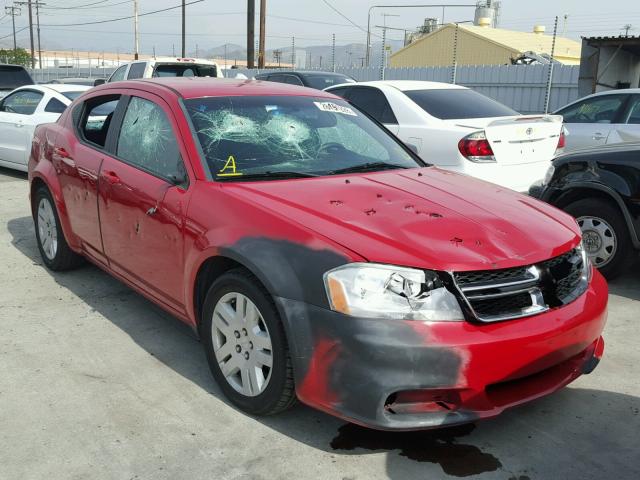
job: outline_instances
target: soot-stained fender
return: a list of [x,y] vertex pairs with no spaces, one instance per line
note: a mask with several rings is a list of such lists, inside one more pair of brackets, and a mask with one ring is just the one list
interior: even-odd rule
[[[411,322],[368,319],[345,316],[325,308],[289,299],[277,298],[276,302],[283,313],[283,318],[297,341],[296,355],[292,356],[297,394],[301,401],[322,410],[358,423],[379,428],[405,428],[385,414],[385,401],[395,392],[420,388],[452,387],[460,383],[466,363],[466,352],[462,349],[439,345],[437,341],[430,339],[427,331],[416,331]],[[459,423],[471,419],[467,414],[441,412],[423,420],[422,428],[443,424]],[[459,415],[461,419],[451,420],[450,415]]]

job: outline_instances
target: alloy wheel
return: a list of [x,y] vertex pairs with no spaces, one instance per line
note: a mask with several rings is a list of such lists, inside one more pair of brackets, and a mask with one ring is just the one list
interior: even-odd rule
[[616,252],[618,243],[614,229],[605,221],[601,218],[590,216],[577,217],[577,221],[582,231],[583,237],[583,243],[587,253],[595,267],[600,268],[608,264],[613,258]]
[[254,303],[246,296],[237,292],[230,292],[221,297],[214,308],[212,326],[213,350],[220,369],[227,382],[238,392],[249,397],[254,397],[262,393],[266,388],[271,377],[273,359],[271,338],[267,327],[262,315]]
[[58,245],[56,220],[52,205],[47,198],[43,198],[39,201],[37,216],[38,214],[38,231],[40,244],[44,253],[49,260],[54,260],[57,253]]

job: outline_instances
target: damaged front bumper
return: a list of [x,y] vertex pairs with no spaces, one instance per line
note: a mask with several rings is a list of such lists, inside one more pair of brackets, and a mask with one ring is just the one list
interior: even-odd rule
[[606,320],[607,286],[601,275],[594,270],[593,279],[586,293],[570,304],[532,317],[490,324],[472,324],[468,322],[426,322],[354,318],[302,302],[276,297],[289,336],[298,397],[304,403],[355,423],[378,429],[399,430],[424,429],[469,422],[498,415],[505,409],[551,393],[594,369],[603,352],[604,344],[601,335]]

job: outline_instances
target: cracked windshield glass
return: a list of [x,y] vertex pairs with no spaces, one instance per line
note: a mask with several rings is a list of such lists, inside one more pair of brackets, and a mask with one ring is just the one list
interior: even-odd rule
[[343,100],[322,98],[269,96],[271,97],[215,97],[191,99],[185,102],[213,179],[238,181],[259,178],[305,177],[425,166],[404,150],[387,132]]

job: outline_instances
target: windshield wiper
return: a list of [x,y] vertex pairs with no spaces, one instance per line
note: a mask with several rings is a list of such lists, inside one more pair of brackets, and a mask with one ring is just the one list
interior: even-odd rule
[[386,163],[384,162],[371,162],[340,169],[330,171],[329,174],[333,175],[350,173],[363,172],[376,171],[396,169],[406,169],[410,167],[399,165]]
[[292,171],[266,171],[268,172],[252,173],[239,175],[225,176],[219,176],[215,179],[218,181],[241,181],[259,179],[277,179],[300,178],[304,178],[317,177],[317,174]]

